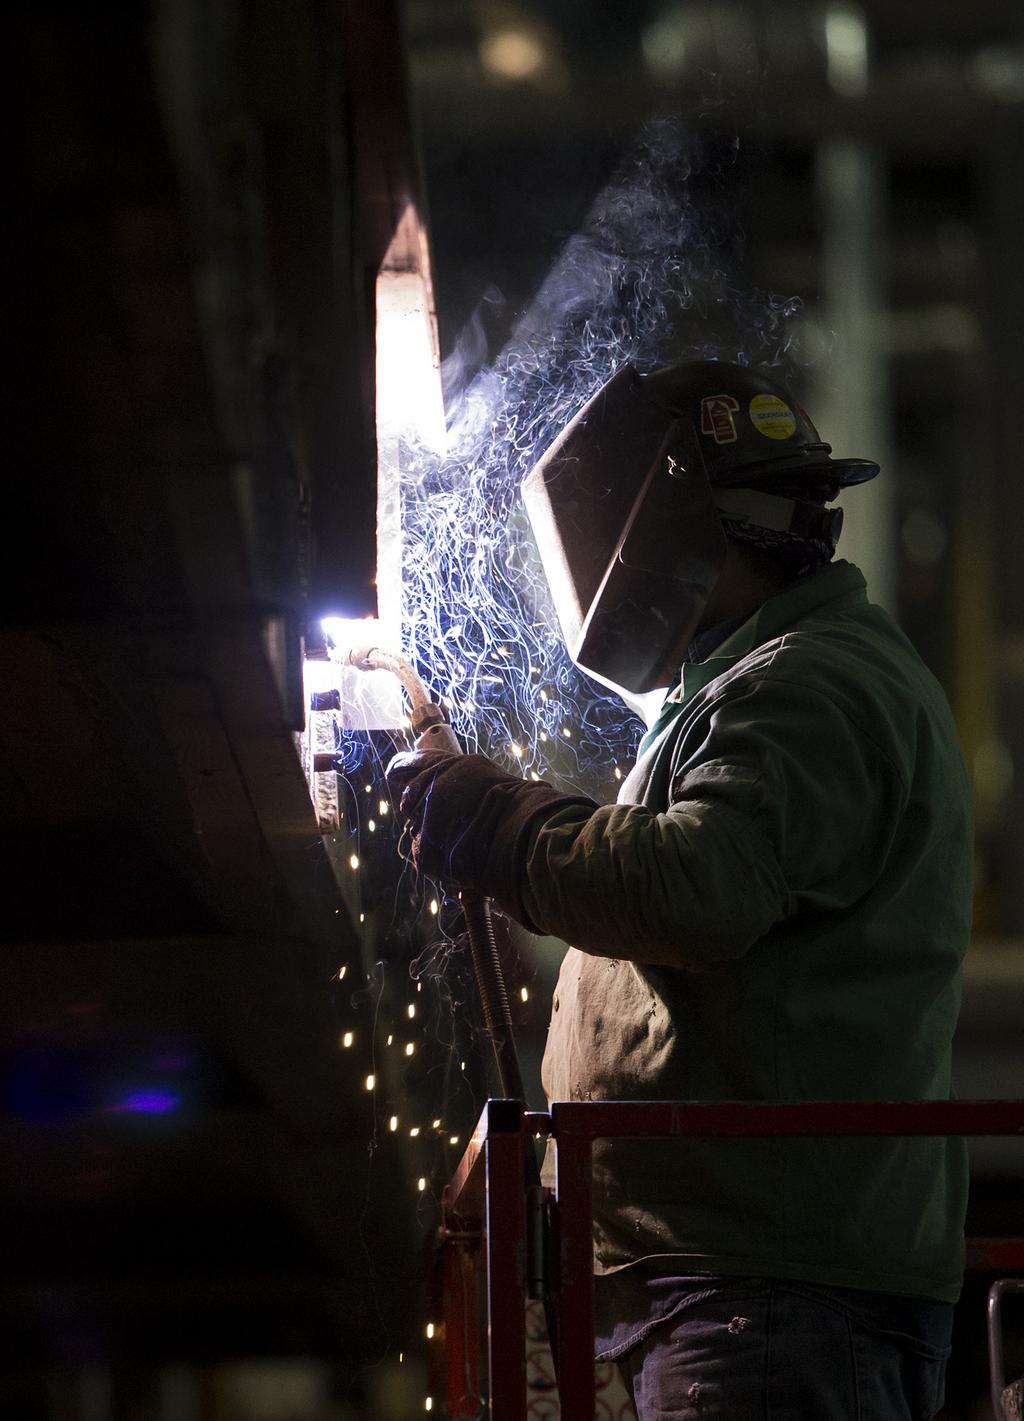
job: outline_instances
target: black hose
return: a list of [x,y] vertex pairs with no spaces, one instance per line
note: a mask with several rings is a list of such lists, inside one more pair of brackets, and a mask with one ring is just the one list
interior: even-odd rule
[[492,1045],[500,1089],[503,1097],[525,1102],[525,1092],[515,1042],[507,990],[494,932],[489,900],[475,893],[463,892],[461,901],[474,973],[483,1012],[485,1026]]

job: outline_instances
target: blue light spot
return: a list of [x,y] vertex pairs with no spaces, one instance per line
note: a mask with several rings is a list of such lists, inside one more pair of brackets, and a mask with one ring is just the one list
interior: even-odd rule
[[135,1091],[124,1097],[120,1102],[118,1108],[125,1111],[142,1114],[166,1114],[179,1108],[181,1103],[180,1097],[173,1092],[157,1089]]

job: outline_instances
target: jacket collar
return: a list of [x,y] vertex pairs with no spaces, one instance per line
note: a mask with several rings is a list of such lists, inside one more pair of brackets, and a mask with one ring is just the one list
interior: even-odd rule
[[854,602],[867,600],[865,579],[859,569],[849,562],[841,560],[829,564],[818,572],[769,598],[739,627],[723,640],[705,661],[683,665],[681,682],[669,695],[666,703],[684,703],[694,694],[750,652],[790,630],[799,622],[829,604],[846,600]]

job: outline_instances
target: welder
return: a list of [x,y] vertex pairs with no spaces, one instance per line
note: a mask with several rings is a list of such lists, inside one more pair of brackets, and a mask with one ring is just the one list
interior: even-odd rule
[[[834,556],[842,518],[836,496],[879,472],[868,460],[835,458],[797,401],[770,374],[723,362],[697,360],[643,376],[626,366],[582,409],[529,476],[523,490],[566,639],[579,665],[653,713],[635,765],[612,806],[517,778],[483,757],[410,752],[394,761],[388,779],[411,829],[414,858],[425,873],[484,894],[527,929],[569,943],[554,998],[543,1072],[548,1099],[809,1100],[949,1099],[951,1046],[972,900],[969,788],[943,691],[888,614],[869,601],[861,572]],[[967,1168],[961,1139],[598,1141],[594,1150],[597,1355],[617,1360],[641,1420],[706,1416],[741,1421],[928,1421],[941,1406],[954,1303],[961,1285]]]

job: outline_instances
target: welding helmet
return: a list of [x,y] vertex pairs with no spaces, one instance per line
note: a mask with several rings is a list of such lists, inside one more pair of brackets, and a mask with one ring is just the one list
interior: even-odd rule
[[843,487],[873,478],[879,466],[863,459],[835,459],[804,411],[781,386],[758,370],[718,361],[694,361],[644,375],[625,365],[587,402],[526,477],[522,492],[566,644],[576,664],[605,685],[637,694],[669,685],[676,674],[725,559],[726,536],[780,548],[801,543],[820,550],[822,562],[831,557],[841,527],[842,511],[825,507]]

